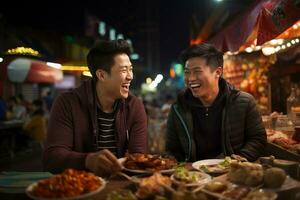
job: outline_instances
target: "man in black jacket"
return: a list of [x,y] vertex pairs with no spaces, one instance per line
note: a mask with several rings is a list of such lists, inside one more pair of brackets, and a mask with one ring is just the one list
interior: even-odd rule
[[184,51],[180,57],[185,65],[185,79],[186,89],[179,94],[177,100],[172,106],[169,115],[167,124],[166,147],[167,152],[175,157],[180,161],[193,161],[213,158],[235,154],[242,156],[251,161],[255,161],[263,152],[266,145],[266,133],[254,98],[249,94],[236,89],[222,78],[223,64],[223,53],[219,51],[213,46],[209,44],[202,44],[192,46]]

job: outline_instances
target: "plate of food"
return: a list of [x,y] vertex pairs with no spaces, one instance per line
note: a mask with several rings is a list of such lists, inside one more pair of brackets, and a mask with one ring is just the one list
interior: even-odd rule
[[226,159],[210,159],[197,161],[193,163],[192,162],[192,167],[197,170],[199,170],[209,174],[222,174],[228,172],[230,168],[231,158],[229,157],[224,158]]
[[273,200],[277,199],[278,196],[277,193],[270,191],[266,191],[262,189],[258,189],[260,190],[255,190],[248,193],[243,199],[244,200],[254,200],[258,199],[263,200]]
[[191,171],[187,170],[184,166],[178,166],[180,167],[176,167],[175,171],[170,177],[173,182],[174,183],[178,185],[183,184],[188,187],[200,186],[200,185],[208,183],[210,180],[211,182],[211,176],[205,173],[197,171]]
[[26,190],[26,194],[31,198],[35,200],[75,200],[84,199],[88,197],[92,196],[104,189],[106,182],[100,177],[95,176],[93,173],[78,170],[70,169],[66,169],[63,173],[53,176],[47,179],[42,180],[35,182],[28,186]]
[[138,199],[132,191],[128,189],[123,189],[119,188],[119,189],[112,191],[109,193],[108,192],[107,199],[105,200],[138,200]]
[[150,174],[156,171],[162,173],[172,173],[177,163],[176,159],[171,157],[165,157],[160,155],[146,154],[138,153],[134,153],[132,154],[126,154],[126,157],[122,158],[119,159],[119,162],[124,166],[124,170],[130,172],[140,174]]
[[138,188],[135,194],[140,199],[147,199],[152,197],[155,195],[163,195],[165,194],[167,189],[170,190],[172,190],[171,186],[172,182],[168,176],[165,176],[158,172],[154,172],[154,174],[150,176],[142,178],[140,178],[138,184]]

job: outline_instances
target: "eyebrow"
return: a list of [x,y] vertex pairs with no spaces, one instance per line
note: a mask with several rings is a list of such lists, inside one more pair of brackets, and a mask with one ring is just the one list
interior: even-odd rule
[[200,66],[193,66],[189,67],[186,67],[183,69],[187,70],[196,69],[199,68],[197,69],[202,69],[202,67]]
[[120,65],[119,68],[129,68],[134,66],[132,65],[128,65],[130,66],[124,65]]

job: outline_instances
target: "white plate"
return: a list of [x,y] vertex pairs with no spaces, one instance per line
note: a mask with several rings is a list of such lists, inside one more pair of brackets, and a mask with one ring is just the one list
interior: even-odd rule
[[31,198],[35,200],[75,200],[84,199],[91,196],[96,194],[105,188],[106,182],[105,180],[100,177],[98,177],[101,182],[101,186],[97,189],[91,192],[83,194],[78,196],[70,197],[52,198],[50,198],[38,197],[31,194],[31,192],[33,189],[33,188],[37,186],[38,182],[35,182],[28,186],[26,190],[26,194]]
[[188,187],[198,186],[208,183],[210,180],[211,182],[211,176],[205,173],[197,171],[189,171],[189,173],[195,173],[201,175],[201,178],[196,182],[186,183],[181,181],[177,179],[176,179],[174,174],[172,174],[170,178],[171,178],[171,179],[174,183],[180,185],[178,184],[183,184]]
[[220,164],[219,163],[224,161],[224,159],[206,159],[208,160],[203,160],[197,161],[193,163],[192,162],[192,167],[197,170],[202,171],[204,170],[200,169],[200,166],[204,165],[205,166],[208,168],[208,171],[205,171],[205,173],[218,174],[220,174],[228,172],[229,169],[218,169],[212,168],[211,170],[209,166],[214,165]]
[[[124,171],[130,172],[136,174],[150,174],[154,173],[154,171],[148,170],[141,170],[129,169],[125,167],[124,168],[123,167]],[[176,170],[173,169],[169,169],[165,170],[159,170],[157,171],[163,174],[170,174]],[[125,162],[127,158],[123,157],[121,158],[118,159],[118,160],[122,165],[123,166],[124,166],[124,162]]]
[[[139,174],[151,174],[155,172],[156,171],[146,170],[136,170],[125,168],[124,169],[124,170],[132,173]],[[162,174],[170,174],[174,172],[174,169],[170,169],[166,170],[157,170],[157,172],[160,172]]]

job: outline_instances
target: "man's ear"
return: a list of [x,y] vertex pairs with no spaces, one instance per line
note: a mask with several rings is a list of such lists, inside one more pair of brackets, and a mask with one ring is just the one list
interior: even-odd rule
[[216,75],[218,78],[222,76],[223,72],[223,68],[221,67],[217,67],[216,70]]
[[103,81],[104,81],[107,75],[105,71],[100,69],[99,69],[97,70],[96,71],[96,75],[98,80]]

